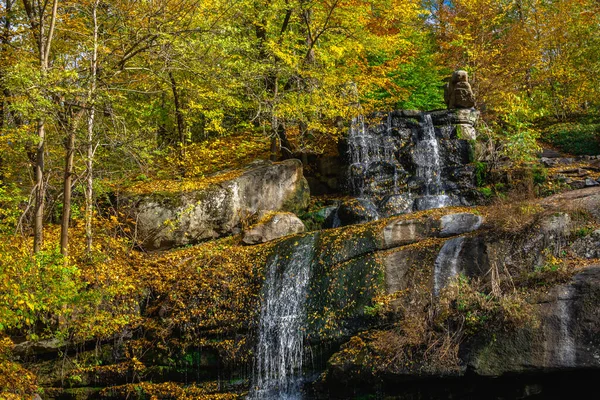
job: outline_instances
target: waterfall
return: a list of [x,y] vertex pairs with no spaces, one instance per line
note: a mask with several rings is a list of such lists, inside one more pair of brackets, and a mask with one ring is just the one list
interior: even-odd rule
[[573,287],[569,286],[560,288],[557,300],[557,313],[559,320],[558,342],[556,347],[557,353],[557,358],[559,365],[568,367],[576,365],[576,354],[575,341],[570,330],[570,326],[572,321],[570,305],[571,304],[574,292]]
[[349,179],[352,192],[360,196],[371,195],[394,194],[398,192],[398,162],[395,156],[396,147],[391,132],[391,117],[389,113],[385,124],[380,124],[367,129],[363,115],[353,119],[350,128],[348,138],[348,158],[350,162]]
[[446,241],[439,253],[434,264],[433,285],[433,292],[436,297],[439,296],[440,291],[444,288],[450,279],[458,275],[458,266],[459,256],[463,246],[465,238],[463,237],[458,237]]
[[415,201],[415,209],[421,210],[444,207],[450,205],[450,200],[448,196],[443,194],[441,178],[442,169],[440,164],[439,147],[430,113],[423,115],[424,122],[422,132],[422,139],[416,143],[413,159],[416,165],[416,175],[424,181],[423,196]]
[[[399,112],[391,112],[382,117],[372,116],[379,120],[369,126],[368,120],[361,116],[354,118],[350,126],[347,140],[348,180],[350,192],[360,198],[371,202],[381,216],[390,216],[413,211],[439,208],[453,205],[461,200],[454,195],[457,188],[456,181],[451,185],[445,185],[442,176],[447,158],[443,158],[433,121],[432,113],[410,113],[411,117],[401,117]],[[449,157],[450,161],[455,168],[457,158]],[[446,186],[450,188],[451,196],[445,192]]]
[[306,324],[306,301],[314,243],[314,235],[297,240],[294,247],[284,246],[290,252],[284,256],[275,255],[268,264],[263,290],[258,339],[253,376],[253,385],[248,398],[255,400],[285,399],[292,400],[301,399],[301,375],[304,351],[304,332]]

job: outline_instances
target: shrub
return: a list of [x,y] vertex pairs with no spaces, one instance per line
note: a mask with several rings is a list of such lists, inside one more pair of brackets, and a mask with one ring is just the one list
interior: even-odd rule
[[543,132],[542,139],[564,151],[576,155],[593,155],[600,154],[600,124],[572,123],[559,123],[548,128]]

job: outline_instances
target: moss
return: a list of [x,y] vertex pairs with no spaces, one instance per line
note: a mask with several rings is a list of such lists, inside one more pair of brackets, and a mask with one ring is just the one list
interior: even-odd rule
[[472,139],[468,141],[468,157],[469,163],[473,163],[477,161],[477,141]]
[[340,264],[328,265],[321,263],[314,265],[311,279],[310,294],[308,302],[309,336],[317,337],[321,340],[341,337],[347,335],[376,315],[367,311],[376,309],[378,305],[375,299],[384,292],[384,267],[377,259],[373,253]]
[[306,179],[302,178],[296,186],[296,190],[292,193],[289,196],[283,203],[282,210],[292,212],[297,214],[304,210],[308,207],[310,200],[310,191],[308,183]]
[[463,130],[462,126],[459,124],[457,125],[455,125],[456,135],[458,139],[464,139]]
[[319,264],[332,265],[344,262],[364,254],[372,252],[379,248],[379,240],[377,236],[378,230],[376,224],[363,224],[333,229],[322,232],[320,239],[316,247],[320,251],[317,256]]
[[524,371],[527,365],[531,365],[534,357],[534,351],[533,346],[537,343],[544,339],[535,336],[540,335],[530,328],[525,327],[517,331],[509,333],[498,332],[488,336],[483,341],[484,345],[477,349],[473,349],[473,355],[470,361],[479,375],[488,376],[500,376],[507,372],[515,372]]
[[488,164],[484,162],[477,162],[473,165],[475,165],[475,174],[476,182],[477,186],[481,188],[482,187],[488,182]]

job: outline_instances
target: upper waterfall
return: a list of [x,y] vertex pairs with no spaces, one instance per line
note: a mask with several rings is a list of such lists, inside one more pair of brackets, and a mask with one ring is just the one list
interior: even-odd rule
[[[368,117],[360,116],[353,119],[350,125],[345,149],[346,159],[348,164],[347,185],[349,192],[361,200],[361,205],[366,209],[376,209],[379,216],[385,216],[454,205],[468,205],[469,190],[474,187],[472,170],[467,167],[472,153],[468,139],[472,138],[474,130],[473,126],[478,114],[473,110],[444,110],[428,112],[408,111],[395,111]],[[365,205],[369,201],[373,206]]]

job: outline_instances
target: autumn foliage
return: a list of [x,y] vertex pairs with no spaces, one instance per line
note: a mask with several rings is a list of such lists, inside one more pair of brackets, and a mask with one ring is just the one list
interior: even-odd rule
[[[155,373],[150,364],[156,363],[170,370],[200,364],[201,354],[218,354],[225,372],[230,365],[250,365],[252,331],[264,263],[270,244],[245,248],[233,237],[171,252],[146,254],[136,249],[130,224],[121,224],[117,197],[124,191],[142,193],[195,190],[237,176],[243,166],[255,160],[334,154],[352,116],[401,107],[424,109],[442,108],[443,79],[457,68],[468,70],[489,141],[501,149],[502,156],[515,161],[532,161],[544,126],[546,139],[570,151],[588,154],[599,148],[600,78],[600,2],[591,0],[470,0],[442,1],[392,0],[241,0],[77,1],[1,0],[0,15],[0,398],[23,398],[51,384],[23,359],[18,363],[13,353],[20,342],[52,342],[67,372],[60,376],[75,387],[87,376],[111,374],[130,381],[101,394],[109,398],[141,393],[152,398],[229,398],[210,384],[202,386],[144,382]],[[353,340],[347,351],[364,349],[367,341],[404,349],[395,336],[381,335]],[[315,324],[325,331],[337,331],[334,309],[328,322],[313,314]],[[474,307],[501,307],[471,298]],[[581,148],[572,139],[581,137],[589,144]],[[101,354],[110,342],[115,354]],[[455,351],[442,342],[435,350]],[[374,273],[365,278],[374,282],[381,277]],[[339,247],[341,237],[326,244]],[[333,281],[336,271],[324,271]]]

